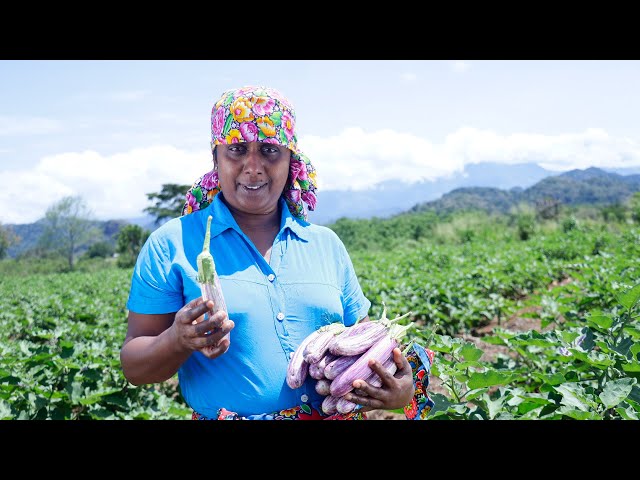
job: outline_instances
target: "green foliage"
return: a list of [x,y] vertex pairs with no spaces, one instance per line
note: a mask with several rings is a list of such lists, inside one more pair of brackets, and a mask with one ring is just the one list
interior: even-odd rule
[[152,201],[155,200],[155,205],[145,208],[144,211],[152,215],[156,218],[155,223],[159,224],[164,220],[181,216],[182,209],[186,200],[186,194],[190,187],[190,185],[171,184],[163,184],[160,192],[147,193],[148,200]]
[[0,259],[6,258],[9,247],[19,242],[20,241],[20,237],[16,235],[10,228],[3,226],[0,222]]
[[535,202],[536,218],[544,220],[552,220],[557,219],[560,214],[561,210],[561,202],[551,196],[540,198]]
[[[436,405],[427,419],[638,419],[640,415],[640,335],[639,314],[640,230],[635,224],[605,222],[591,211],[567,210],[556,220],[544,222],[536,218],[536,233],[525,242],[518,241],[514,218],[460,213],[438,216],[429,211],[385,220],[343,220],[335,226],[348,248],[365,295],[372,301],[370,316],[379,319],[384,301],[390,317],[412,311],[408,340],[429,346],[436,354],[431,376],[440,380],[443,393],[431,393]],[[25,257],[0,261],[0,399],[0,418],[99,418],[190,418],[175,379],[158,385],[134,387],[123,378],[118,353],[126,333],[126,305],[132,269],[115,268],[114,259],[82,258],[71,273],[55,273],[57,258]],[[508,328],[512,316],[526,316],[540,321],[540,329],[516,332]],[[489,359],[484,353],[489,344],[505,351]],[[562,221],[573,216],[580,223],[564,232]],[[486,334],[472,343],[466,339],[483,328]],[[419,224],[427,234],[416,238],[415,233]]]
[[102,234],[92,225],[91,214],[83,198],[79,196],[67,196],[55,203],[47,209],[43,223],[43,232],[38,242],[38,247],[46,251],[58,253],[67,259],[69,270],[73,270],[76,258],[80,250],[87,247],[98,236]]
[[98,274],[75,272],[63,274],[16,276],[0,283],[0,330],[4,333],[0,339],[0,419],[189,419],[190,413],[173,382],[136,388],[127,382],[120,367],[119,350],[126,333],[126,300],[131,271],[114,268],[103,268]]
[[640,223],[640,192],[636,192],[630,197],[629,202],[629,207],[631,211],[631,216],[632,220],[636,223]]
[[535,234],[537,223],[538,211],[526,203],[521,203],[511,210],[510,219],[510,224],[515,225],[517,233],[517,238],[522,241],[525,241],[529,239]]
[[377,218],[356,220],[355,219],[341,218],[329,226],[342,240],[349,247],[355,249],[383,249],[390,248],[400,242],[411,241],[419,241],[432,237],[438,217],[434,212],[423,212],[425,213],[400,215],[386,219]]
[[117,237],[116,250],[119,255],[117,261],[118,266],[122,268],[128,268],[134,265],[138,255],[142,247],[150,234],[150,232],[137,225],[125,225],[120,231]]
[[572,215],[562,220],[562,231],[566,233],[577,228],[578,228],[578,222],[576,218]]
[[601,207],[601,211],[602,217],[605,222],[626,222],[628,208],[624,205],[620,203],[614,203],[616,204],[606,205]]
[[115,251],[113,246],[108,242],[102,241],[92,244],[86,251],[84,256],[88,258],[97,258],[95,257],[105,258],[113,256]]
[[492,363],[480,360],[482,351],[470,342],[444,335],[435,334],[429,348],[440,354],[431,371],[441,379],[449,395],[436,395],[436,406],[431,413],[433,418],[470,419],[639,419],[640,410],[638,380],[640,373],[640,354],[638,320],[640,309],[640,283],[632,287],[602,292],[617,302],[607,312],[593,310],[566,322],[562,327],[543,333],[535,331],[514,333],[501,329],[494,329],[495,335],[487,338],[486,342],[504,346],[511,354],[500,357]]

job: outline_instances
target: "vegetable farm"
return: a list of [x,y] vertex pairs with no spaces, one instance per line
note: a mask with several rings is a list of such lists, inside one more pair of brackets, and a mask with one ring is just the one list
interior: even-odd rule
[[[382,318],[384,306],[390,319],[412,312],[396,322],[407,327],[402,343],[415,342],[435,351],[430,394],[436,405],[426,419],[637,419],[640,412],[640,322],[640,227],[631,223],[581,222],[566,228],[548,228],[523,241],[509,226],[498,222],[440,243],[428,235],[391,242],[385,236],[384,245],[358,249],[345,241],[366,296],[372,301],[371,319]],[[136,387],[127,383],[120,368],[119,351],[126,332],[126,307],[131,270],[110,264],[92,271],[24,274],[17,266],[12,274],[4,264],[0,286],[0,419],[191,419],[191,413],[180,396],[176,378],[159,385]],[[515,318],[532,320],[539,327],[525,331],[510,328]]]

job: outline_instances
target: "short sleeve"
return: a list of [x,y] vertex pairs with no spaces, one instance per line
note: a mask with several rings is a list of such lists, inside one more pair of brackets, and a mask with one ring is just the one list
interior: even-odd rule
[[362,290],[350,257],[342,241],[338,238],[339,247],[342,260],[341,262],[343,269],[342,300],[344,312],[344,321],[345,325],[350,326],[354,324],[359,320],[367,316],[372,303],[366,298]]
[[171,269],[172,263],[158,238],[152,234],[143,245],[136,262],[132,276],[130,292],[127,304],[128,309],[137,313],[148,314],[159,314],[177,312],[184,304],[180,281]]

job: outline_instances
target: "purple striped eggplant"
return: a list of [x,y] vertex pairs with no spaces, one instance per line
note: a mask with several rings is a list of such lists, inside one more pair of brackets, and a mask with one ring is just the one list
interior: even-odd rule
[[330,362],[325,366],[324,373],[324,377],[328,379],[332,380],[354,363],[359,357],[359,354],[354,356],[339,356],[335,359]]
[[375,343],[382,338],[387,335],[388,330],[385,325],[377,321],[366,321],[347,328],[343,333],[335,337],[328,350],[333,354],[338,355],[351,356],[360,354],[369,349]]
[[363,379],[369,377],[373,371],[368,365],[369,359],[375,359],[382,363],[388,359],[392,354],[393,349],[397,347],[398,343],[396,339],[389,335],[385,336],[369,348],[366,352],[362,353],[354,363],[332,380],[330,390],[331,396],[340,397],[353,390],[353,381],[357,379]]
[[357,406],[358,408],[358,404],[355,403],[348,400],[344,397],[339,397],[339,398],[336,404],[336,409],[338,413],[344,414],[349,413],[356,409]]
[[312,364],[317,362],[326,354],[335,337],[347,327],[340,323],[333,323],[322,327],[324,331],[307,344],[304,351],[304,358],[307,363]]
[[309,372],[309,363],[305,359],[305,351],[308,345],[322,335],[327,331],[336,330],[344,328],[344,325],[339,323],[333,323],[331,324],[322,326],[306,336],[293,353],[289,361],[286,376],[286,382],[290,388],[294,389],[299,388],[303,384],[307,377]]
[[337,411],[336,405],[339,399],[340,398],[330,395],[326,396],[321,405],[321,409],[325,414],[330,415],[336,413]]
[[316,382],[315,389],[317,393],[323,396],[326,396],[330,395],[330,385],[331,381],[323,378],[324,379],[320,379]]

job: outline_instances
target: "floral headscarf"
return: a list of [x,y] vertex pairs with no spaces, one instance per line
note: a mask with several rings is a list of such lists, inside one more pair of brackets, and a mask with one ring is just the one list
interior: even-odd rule
[[[243,88],[227,90],[215,104],[211,113],[211,147],[213,153],[217,145],[257,141],[275,144],[285,147],[292,151],[289,175],[283,194],[292,216],[305,220],[309,211],[314,211],[317,201],[316,193],[317,186],[315,169],[308,158],[298,147],[295,132],[295,115],[293,107],[289,101],[275,89],[259,86],[248,86]],[[187,193],[182,215],[206,208],[220,190],[217,170],[212,170],[197,179]]]

